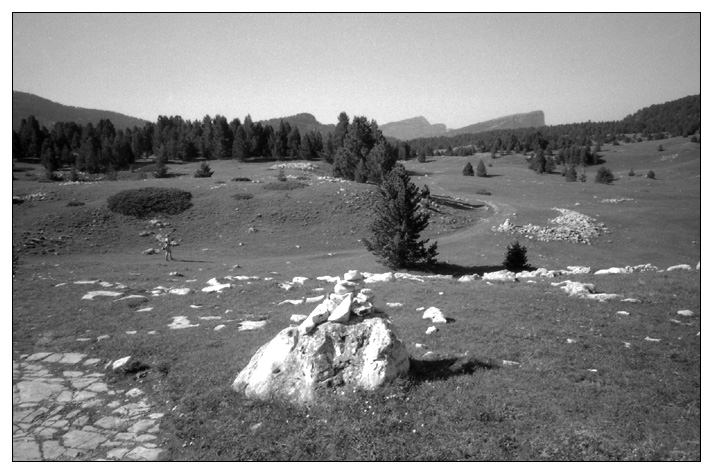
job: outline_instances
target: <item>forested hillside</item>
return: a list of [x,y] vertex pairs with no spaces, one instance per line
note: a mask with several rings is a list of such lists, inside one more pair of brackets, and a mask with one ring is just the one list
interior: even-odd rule
[[381,182],[381,175],[392,168],[396,161],[427,155],[469,155],[475,152],[490,151],[493,155],[544,151],[550,157],[558,150],[565,163],[596,164],[599,144],[618,141],[644,140],[699,133],[701,125],[701,96],[697,95],[645,108],[619,121],[581,123],[494,131],[448,137],[425,138],[403,141],[385,138],[377,123],[362,116],[355,116],[351,121],[345,112],[340,113],[336,126],[327,125],[322,132],[310,127],[319,124],[311,114],[292,116],[295,121],[308,129],[304,131],[286,118],[263,122],[253,121],[250,115],[241,120],[236,118],[229,121],[224,115],[206,116],[200,121],[185,120],[179,116],[159,116],[156,121],[129,128],[120,128],[107,119],[101,119],[95,123],[58,122],[47,128],[34,115],[21,120],[19,128],[12,136],[13,158],[39,157],[49,171],[68,166],[83,171],[97,173],[128,168],[136,159],[154,157],[157,162],[223,159],[251,160],[256,158],[279,160],[292,159],[323,160],[333,165],[335,176],[357,181]]

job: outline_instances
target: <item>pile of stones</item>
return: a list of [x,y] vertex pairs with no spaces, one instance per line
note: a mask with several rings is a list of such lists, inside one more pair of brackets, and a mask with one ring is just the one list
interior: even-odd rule
[[343,279],[336,282],[333,291],[300,323],[299,330],[300,334],[306,334],[311,332],[320,324],[325,322],[346,323],[353,317],[364,317],[373,313],[373,303],[374,294],[371,289],[364,288],[357,290],[364,280],[362,274],[355,270],[351,270],[345,274]]
[[546,242],[553,241],[566,241],[590,245],[593,238],[610,232],[603,223],[599,222],[583,214],[571,210],[556,208],[552,209],[558,211],[561,215],[549,221],[556,227],[549,227],[530,224],[520,226],[511,224],[508,218],[503,224],[492,228],[493,231],[524,235],[527,238]]

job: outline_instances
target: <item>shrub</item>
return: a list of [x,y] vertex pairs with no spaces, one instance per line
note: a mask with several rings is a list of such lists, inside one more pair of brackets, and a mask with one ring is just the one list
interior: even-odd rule
[[287,191],[307,187],[307,184],[295,181],[296,182],[290,182],[284,181],[286,182],[277,182],[267,183],[262,187],[267,190],[276,190]]
[[112,168],[105,173],[105,178],[110,181],[117,181],[118,177],[118,172],[114,169]]
[[474,171],[472,166],[470,162],[467,162],[463,169],[462,174],[465,176],[474,176]]
[[283,169],[280,169],[277,175],[277,180],[281,182],[283,182],[287,181],[287,178]]
[[252,199],[253,197],[253,195],[249,193],[239,193],[232,195],[233,198],[240,201],[241,200],[245,200]]
[[476,173],[477,177],[486,177],[488,174],[485,166],[482,160],[480,160],[477,166]]
[[250,182],[251,180],[251,179],[244,177],[235,177],[237,178],[232,178],[231,181],[242,182]]
[[107,202],[110,210],[124,215],[142,218],[156,214],[161,214],[172,215],[180,213],[191,207],[191,200],[192,196],[190,192],[172,188],[159,188],[149,187],[140,189],[126,190],[122,191],[108,198]]
[[479,189],[475,191],[475,194],[482,195],[492,195],[490,194],[492,193],[485,189]]
[[67,203],[68,208],[69,207],[80,206],[84,206],[85,204],[84,202],[73,200],[72,200]]
[[421,212],[420,207],[423,192],[412,182],[403,166],[398,165],[384,177],[379,189],[378,200],[374,209],[375,217],[370,226],[372,238],[363,240],[367,250],[378,257],[378,261],[392,269],[417,268],[436,263],[437,243],[427,246],[429,239],[419,240],[420,234],[429,225],[429,214]]
[[607,168],[603,166],[599,168],[596,174],[595,179],[595,183],[611,184],[614,180],[614,176],[612,172]]
[[[576,182],[577,178],[577,172],[575,167],[571,166],[566,168],[564,176],[565,176],[566,182]],[[584,174],[581,176],[584,177]],[[583,181],[585,180],[580,180]]]
[[75,182],[79,180],[79,175],[77,170],[76,167],[72,167],[70,172],[69,179],[71,182]]
[[696,135],[692,135],[691,140],[690,138],[690,142],[695,143],[699,143],[699,140]]
[[526,247],[521,245],[516,239],[507,248],[503,264],[509,271],[515,271],[527,268],[528,264]]
[[156,168],[153,174],[155,178],[165,178],[169,177],[168,168],[162,163],[156,165]]
[[651,170],[649,170],[647,174],[647,178],[654,179],[655,179],[655,173]]
[[426,161],[426,155],[424,151],[422,149],[419,154],[417,160],[420,163],[425,163]]
[[199,166],[198,170],[194,173],[194,177],[199,178],[207,178],[212,176],[214,172],[212,171],[211,171],[210,167],[206,161],[202,161]]
[[628,176],[633,177],[631,176],[635,176],[634,168],[633,170],[632,167],[628,174]]
[[660,145],[658,145],[657,151],[659,152],[663,152],[664,150],[664,148],[661,143]]

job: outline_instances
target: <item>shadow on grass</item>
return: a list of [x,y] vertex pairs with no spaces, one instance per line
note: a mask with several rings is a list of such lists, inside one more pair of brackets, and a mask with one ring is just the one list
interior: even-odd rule
[[472,374],[478,370],[486,370],[495,369],[501,367],[501,362],[490,358],[479,358],[471,356],[439,356],[435,358],[426,360],[410,358],[410,364],[409,375],[412,380],[417,383],[425,381],[443,380],[457,375],[468,374]]
[[492,265],[470,266],[454,264],[443,262],[439,262],[429,268],[429,271],[436,274],[449,275],[456,277],[460,277],[466,275],[470,275],[477,274],[482,275],[485,273],[495,272],[507,269],[502,265]]
[[465,202],[459,201],[447,196],[437,195],[431,195],[431,200],[441,206],[447,206],[454,209],[469,211],[473,211],[483,209],[487,206],[485,204],[481,204],[475,205]]

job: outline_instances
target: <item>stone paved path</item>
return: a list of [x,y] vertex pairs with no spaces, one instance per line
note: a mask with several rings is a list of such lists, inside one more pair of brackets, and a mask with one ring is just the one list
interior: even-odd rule
[[104,381],[105,375],[97,366],[100,361],[79,353],[43,353],[23,357],[18,361],[13,361],[13,438],[12,455],[13,461],[87,460],[125,460],[148,461],[157,460],[164,450],[157,446],[159,427],[163,413],[152,412],[148,400],[137,387],[123,393],[110,390]]

